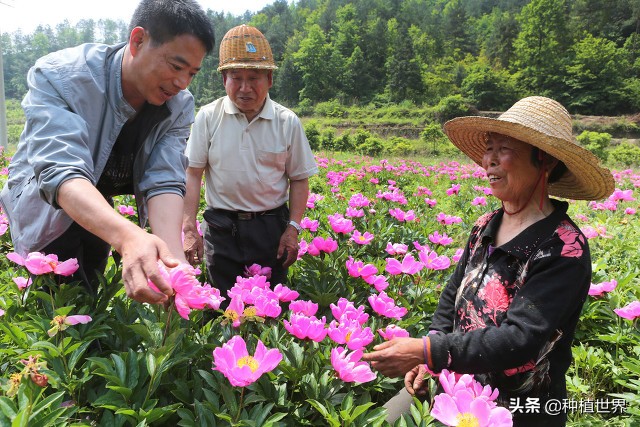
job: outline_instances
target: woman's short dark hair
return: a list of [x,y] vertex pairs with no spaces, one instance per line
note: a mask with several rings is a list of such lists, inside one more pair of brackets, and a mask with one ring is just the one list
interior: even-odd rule
[[215,44],[215,38],[212,24],[204,11],[195,0],[141,0],[132,17],[130,24],[129,33],[137,26],[144,28],[149,33],[152,43],[161,44],[169,42],[178,36],[185,34],[193,35],[201,41],[206,49],[207,53],[211,53]]
[[[558,160],[557,164],[551,171],[548,178],[548,182],[551,183],[558,181],[564,174],[568,169],[562,161]],[[551,157],[549,154],[543,151],[536,147],[532,147],[531,160],[533,164],[537,167],[541,167],[541,155],[546,155]]]

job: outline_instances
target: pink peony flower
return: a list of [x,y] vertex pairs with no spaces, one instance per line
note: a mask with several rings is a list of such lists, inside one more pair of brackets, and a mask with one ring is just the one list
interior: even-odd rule
[[277,284],[274,288],[274,291],[278,298],[281,302],[289,302],[294,300],[299,297],[299,293],[293,290],[288,287],[281,284]]
[[347,234],[352,232],[356,228],[353,224],[352,220],[344,218],[341,214],[337,213],[328,216],[329,224],[334,232],[337,233]]
[[363,352],[361,349],[349,353],[347,349],[340,347],[338,347],[331,350],[331,362],[333,367],[336,371],[339,378],[345,382],[357,382],[362,383],[371,381],[376,378],[376,374],[372,372],[369,364],[361,360]]
[[428,237],[431,242],[435,244],[438,244],[444,246],[451,244],[454,240],[451,238],[445,233],[441,235],[438,231],[435,231],[435,232],[429,235]]
[[307,242],[303,239],[300,239],[299,243],[298,244],[298,249],[297,260],[300,260],[308,251],[309,246]]
[[408,246],[404,244],[399,243],[395,243],[393,244],[389,242],[386,247],[386,252],[390,255],[394,256],[395,255],[405,255],[408,250]]
[[356,308],[352,302],[344,298],[340,298],[336,304],[330,304],[330,308],[335,319],[336,319],[340,322],[347,322],[353,320],[357,321],[360,325],[364,325],[370,317],[365,311],[365,307],[362,305]]
[[374,235],[368,232],[361,234],[358,230],[354,230],[350,239],[352,241],[360,245],[366,245],[370,243],[374,239]]
[[28,287],[32,284],[32,280],[29,276],[29,278],[21,277],[16,277],[11,279],[17,284],[19,290],[22,290]]
[[282,355],[278,349],[267,349],[262,342],[258,340],[254,356],[249,355],[246,344],[242,337],[236,335],[220,347],[213,350],[214,366],[212,369],[221,372],[229,381],[233,386],[242,387],[248,386],[258,380],[262,374],[269,372],[276,368],[282,359]]
[[309,339],[316,342],[320,342],[327,336],[327,329],[325,328],[326,322],[326,316],[318,319],[314,316],[308,316],[301,314],[293,313],[290,317],[289,321],[284,320],[284,326],[287,331],[299,339]]
[[256,288],[256,295],[253,302],[255,310],[255,315],[259,317],[277,318],[281,314],[282,310],[278,296],[274,291]]
[[345,215],[346,217],[355,218],[361,218],[365,216],[365,213],[363,209],[357,209],[349,207],[346,210]]
[[399,208],[389,209],[389,214],[394,218],[399,221],[402,222],[414,221],[416,219],[415,214],[416,213],[412,210],[405,212]]
[[307,217],[304,217],[300,223],[301,228],[306,229],[311,232],[316,232],[318,229],[319,225],[319,221],[317,220],[312,220]]
[[227,293],[230,298],[238,297],[246,304],[254,304],[255,298],[258,294],[253,291],[260,289],[264,290],[269,288],[270,285],[265,276],[254,276],[246,278],[238,276],[237,275],[235,284]]
[[446,194],[449,196],[453,195],[457,195],[459,194],[461,185],[459,184],[453,184],[450,188],[446,190]]
[[260,275],[261,276],[265,276],[268,280],[271,276],[272,272],[272,267],[263,267],[260,265],[255,263],[250,266],[245,266],[244,272],[246,277],[251,277]]
[[118,208],[119,213],[122,215],[128,216],[132,216],[135,215],[135,211],[132,206],[124,205],[119,205]]
[[464,249],[460,248],[458,248],[455,253],[452,259],[454,262],[458,262],[461,258],[464,253]]
[[243,320],[244,307],[244,303],[240,297],[232,297],[230,302],[223,315],[224,319],[223,323],[231,322],[232,326],[236,328],[240,326]]
[[361,261],[356,261],[351,257],[345,262],[348,274],[352,277],[365,277],[373,275],[377,273],[377,269],[374,265],[370,264],[365,264]]
[[93,320],[89,315],[58,315],[60,316],[55,316],[51,322],[52,328],[48,330],[48,335],[51,337],[55,336],[58,332],[66,330],[68,326],[72,326],[78,324],[85,324]]
[[64,276],[71,276],[79,267],[77,260],[78,259],[72,258],[60,263],[56,254],[45,255],[39,252],[33,252],[28,254],[26,258],[23,257],[16,253],[12,252],[12,253],[7,254],[7,258],[19,265],[24,266],[31,274],[40,275],[52,273]]
[[394,258],[386,258],[386,264],[385,271],[392,275],[405,274],[412,275],[420,271],[424,266],[420,262],[416,261],[412,254],[407,253],[401,262]]
[[314,209],[315,207],[315,203],[324,199],[324,196],[317,194],[313,193],[309,193],[308,199],[307,202],[306,207],[310,209]]
[[[219,290],[208,285],[202,286],[196,277],[196,270],[190,264],[182,263],[169,270],[159,260],[158,265],[160,273],[171,286],[175,292],[174,301],[176,309],[179,315],[185,319],[189,319],[189,314],[192,309],[197,309],[201,310],[207,307],[215,310],[219,308],[221,303],[225,298],[220,296]],[[155,291],[160,292],[154,282],[148,281],[149,286]]]
[[617,188],[616,188],[613,193],[609,196],[609,200],[614,201],[634,201],[635,199],[633,196],[633,190],[621,190]]
[[368,284],[373,286],[378,292],[384,291],[389,285],[387,278],[383,275],[374,275],[376,274],[368,276],[363,276],[362,279]]
[[368,345],[373,341],[374,337],[373,333],[369,327],[363,328],[361,324],[354,320],[342,322],[336,322],[335,320],[330,323],[328,330],[328,335],[333,341],[339,344],[346,344],[349,349],[352,350],[362,349]]
[[400,319],[409,311],[406,308],[397,306],[392,298],[388,297],[385,292],[381,292],[377,295],[371,295],[368,300],[373,310],[380,315],[391,318]]
[[486,206],[487,204],[486,198],[484,197],[475,197],[473,201],[470,203],[474,206],[478,206],[478,205],[482,206]]
[[294,313],[298,314],[302,314],[306,316],[312,316],[316,314],[318,310],[318,304],[310,300],[298,300],[292,301],[289,305],[289,309]]
[[426,204],[430,207],[434,207],[437,203],[437,200],[435,199],[429,198],[425,198],[424,200]]
[[460,217],[448,215],[443,213],[444,212],[440,212],[436,217],[437,221],[444,225],[449,225],[453,224],[460,223],[463,221]]
[[427,250],[425,251],[420,251],[418,255],[420,260],[425,268],[435,270],[443,270],[449,268],[451,262],[449,258],[443,255],[439,257],[436,252]]
[[498,395],[498,389],[492,390],[490,386],[483,386],[479,383],[470,374],[459,375],[444,369],[438,377],[445,392],[435,396],[431,415],[438,420],[448,426],[474,425],[480,427],[492,427],[513,426],[512,413],[506,408],[498,407],[495,401]]
[[360,193],[357,193],[352,195],[348,203],[349,206],[353,208],[359,208],[366,207],[370,205],[370,200],[366,197]]
[[319,256],[321,252],[330,253],[335,252],[338,248],[338,244],[333,238],[329,237],[325,238],[321,237],[315,237],[312,241],[308,248],[308,254],[315,256]]
[[378,329],[378,334],[385,340],[389,341],[395,338],[409,337],[410,335],[408,331],[396,325],[389,325],[384,329]]
[[597,284],[592,283],[588,291],[588,295],[593,296],[600,296],[607,292],[613,291],[617,286],[617,282],[614,278],[609,282],[604,282]]
[[613,310],[617,315],[621,317],[629,320],[633,320],[636,318],[640,317],[640,301],[636,300],[628,304],[624,307]]

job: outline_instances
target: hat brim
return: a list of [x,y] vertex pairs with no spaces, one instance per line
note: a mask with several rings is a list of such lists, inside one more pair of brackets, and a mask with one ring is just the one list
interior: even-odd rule
[[274,65],[263,64],[254,62],[242,62],[238,63],[234,62],[217,67],[217,71],[222,71],[228,69],[257,69],[272,70],[276,70],[278,67]]
[[548,185],[549,194],[554,196],[578,200],[598,200],[608,196],[614,191],[614,180],[608,169],[600,167],[598,158],[589,151],[581,147],[575,142],[552,136],[518,123],[493,118],[474,116],[455,118],[445,123],[444,130],[450,141],[476,163],[482,167],[482,159],[486,149],[486,139],[488,133],[496,133],[512,137],[536,147],[551,155],[564,163],[567,167],[568,171],[557,181]]

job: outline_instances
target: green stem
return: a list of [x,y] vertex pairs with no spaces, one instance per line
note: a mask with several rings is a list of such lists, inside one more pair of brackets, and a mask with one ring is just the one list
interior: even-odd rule
[[170,301],[170,303],[168,311],[167,319],[163,336],[163,338],[161,346],[164,347],[168,333],[169,333],[169,329],[171,321],[172,314],[174,310],[174,301],[173,296]]
[[240,400],[238,408],[238,411],[234,420],[234,423],[237,423],[240,417],[242,411],[243,405],[243,400],[245,388],[243,386],[241,389]]

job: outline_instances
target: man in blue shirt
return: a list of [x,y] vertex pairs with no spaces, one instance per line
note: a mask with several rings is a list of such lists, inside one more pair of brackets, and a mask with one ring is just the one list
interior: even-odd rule
[[[186,179],[186,158],[183,154],[194,116],[193,96],[185,89],[199,70],[206,54],[212,51],[214,44],[213,28],[205,13],[195,0],[142,0],[133,15],[128,42],[116,45],[86,44],[47,55],[36,62],[27,77],[29,90],[22,103],[26,118],[25,128],[9,168],[9,177],[0,197],[3,208],[9,218],[12,237],[16,252],[22,255],[37,251],[58,255],[59,259],[77,258],[81,268],[71,278],[94,286],[97,272],[103,272],[112,246],[120,255],[123,263],[123,280],[128,296],[140,302],[163,303],[173,291],[159,273],[158,259],[170,268],[184,260],[181,239],[181,222]],[[134,193],[138,205],[139,227],[117,213],[113,208],[112,196]],[[154,292],[146,283],[151,279],[164,294]],[[148,219],[153,235],[144,231]]]

